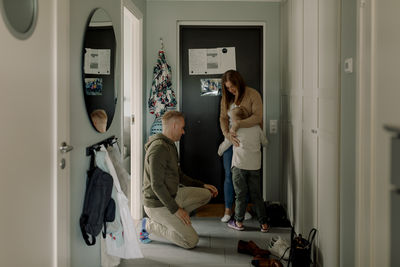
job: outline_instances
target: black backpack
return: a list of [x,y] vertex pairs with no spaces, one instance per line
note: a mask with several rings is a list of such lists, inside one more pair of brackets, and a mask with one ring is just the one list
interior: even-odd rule
[[[80,226],[83,238],[88,246],[94,245],[96,241],[95,237],[99,234],[104,224],[103,238],[105,238],[106,228],[106,222],[112,222],[115,218],[115,203],[111,196],[113,185],[113,179],[111,175],[103,171],[94,165],[94,156],[92,153],[91,158],[90,168],[87,174],[87,179],[83,210],[80,219]],[[92,242],[89,241],[89,234],[92,238]]]
[[266,202],[265,205],[266,206],[267,224],[272,227],[291,227],[291,224],[287,216],[285,208],[279,203],[275,202]]

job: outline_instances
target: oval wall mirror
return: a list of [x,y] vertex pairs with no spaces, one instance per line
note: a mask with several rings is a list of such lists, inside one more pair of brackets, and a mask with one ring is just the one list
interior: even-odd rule
[[38,0],[1,0],[0,5],[1,12],[6,25],[9,30],[16,38],[21,39],[27,39],[33,32],[36,25],[37,17],[37,10]]
[[107,12],[100,8],[93,10],[89,17],[85,33],[82,55],[82,75],[84,96],[87,114],[92,125],[97,132],[104,133],[110,127],[114,114],[116,105],[117,97],[114,78],[115,74],[115,66],[116,44],[114,31],[111,19]]

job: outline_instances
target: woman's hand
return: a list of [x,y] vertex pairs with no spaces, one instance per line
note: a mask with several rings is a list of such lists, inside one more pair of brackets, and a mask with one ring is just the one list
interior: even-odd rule
[[229,139],[232,143],[234,146],[238,147],[240,144],[240,142],[238,138],[237,137],[236,132],[231,129],[229,133]]

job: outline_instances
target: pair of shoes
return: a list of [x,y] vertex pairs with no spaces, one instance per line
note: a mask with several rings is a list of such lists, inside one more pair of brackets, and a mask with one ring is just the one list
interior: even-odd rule
[[236,220],[232,219],[228,222],[228,227],[239,231],[243,231],[244,230],[244,226],[238,226]]
[[261,257],[268,258],[270,254],[271,254],[269,250],[262,249],[258,247],[256,243],[250,240],[249,242],[243,241],[244,240],[239,240],[237,249],[238,253],[246,254],[254,256],[258,256],[257,255]]
[[265,228],[264,229],[263,225],[260,225],[260,229],[262,233],[266,233],[269,232],[270,228],[271,227],[267,224],[266,223],[267,227]]
[[274,236],[276,237],[273,237],[269,245],[269,249],[273,255],[277,256],[278,257],[283,257],[284,260],[288,260],[289,259],[290,251],[290,244],[279,236]]
[[151,242],[153,241],[149,238],[149,234],[146,230],[146,218],[143,218],[142,223],[142,225],[139,238],[140,242],[146,244]]
[[246,211],[245,213],[244,220],[248,220],[252,219],[252,215],[248,212]]
[[283,267],[282,263],[279,260],[275,259],[271,259],[258,256],[256,256],[252,259],[251,263],[253,266],[258,267]]
[[231,219],[231,215],[225,214],[224,215],[221,219],[221,223],[222,222],[226,223],[227,222]]

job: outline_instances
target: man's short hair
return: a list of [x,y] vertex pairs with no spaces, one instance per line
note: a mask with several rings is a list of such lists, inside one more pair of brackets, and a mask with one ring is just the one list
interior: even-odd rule
[[163,115],[162,119],[162,123],[164,124],[171,120],[171,119],[182,118],[184,119],[184,116],[182,112],[176,111],[168,111]]
[[233,115],[240,119],[245,119],[249,117],[249,113],[248,112],[244,107],[238,106],[231,110],[232,114]]

